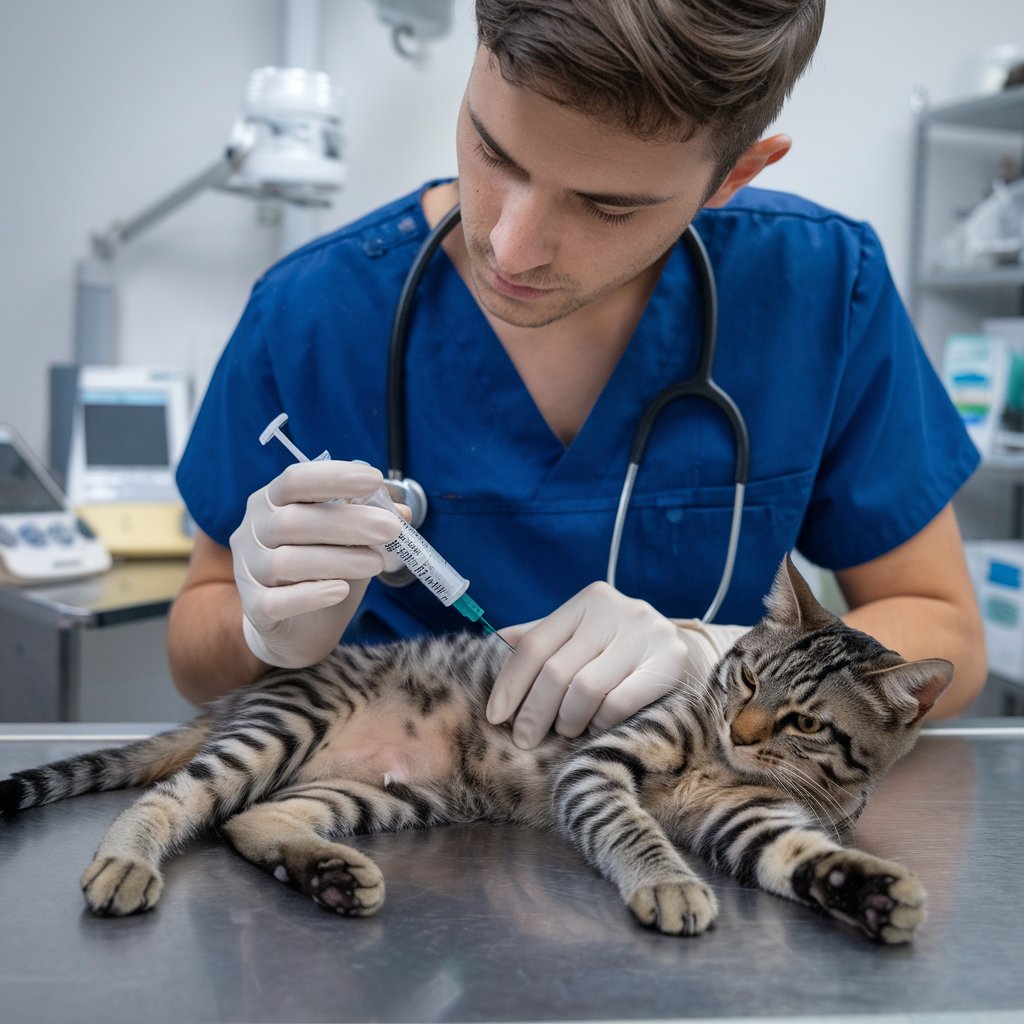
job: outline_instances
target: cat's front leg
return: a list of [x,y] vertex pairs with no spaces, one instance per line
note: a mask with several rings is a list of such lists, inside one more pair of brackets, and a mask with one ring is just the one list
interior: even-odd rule
[[656,820],[641,805],[638,791],[651,766],[635,755],[636,746],[618,735],[609,735],[582,748],[565,764],[556,781],[554,793],[555,813],[561,827],[592,865],[617,886],[626,904],[640,922],[669,935],[697,935],[709,928],[717,915],[717,901],[711,889],[692,870]]
[[756,797],[735,807],[723,820],[717,820],[698,848],[720,866],[747,882],[753,882],[765,890],[816,907],[834,917],[857,927],[872,938],[891,945],[910,941],[926,915],[926,894],[915,874],[905,866],[855,849],[845,848],[808,823],[806,810],[779,801]]
[[793,872],[792,887],[797,897],[817,905],[836,918],[858,926],[870,937],[889,944],[909,942],[926,917],[926,893],[916,875],[905,866],[853,849],[840,848],[807,859]]

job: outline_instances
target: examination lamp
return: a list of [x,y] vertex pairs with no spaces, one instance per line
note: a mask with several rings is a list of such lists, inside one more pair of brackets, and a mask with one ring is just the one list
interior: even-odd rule
[[234,122],[226,149],[217,161],[163,197],[125,220],[118,220],[91,238],[91,255],[77,265],[74,352],[75,362],[105,364],[117,362],[116,256],[125,245],[199,193],[211,189],[237,193],[257,199],[271,199],[307,207],[326,207],[344,180],[341,146],[340,96],[326,73],[296,68],[265,67],[254,70],[249,77],[242,115]]

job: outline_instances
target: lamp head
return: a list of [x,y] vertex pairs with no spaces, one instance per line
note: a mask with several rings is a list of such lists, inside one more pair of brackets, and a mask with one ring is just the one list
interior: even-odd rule
[[263,67],[255,70],[249,76],[243,113],[233,126],[228,153],[236,169],[223,188],[257,197],[278,198],[303,205],[327,205],[344,180],[340,107],[341,93],[332,86],[329,75],[300,68]]

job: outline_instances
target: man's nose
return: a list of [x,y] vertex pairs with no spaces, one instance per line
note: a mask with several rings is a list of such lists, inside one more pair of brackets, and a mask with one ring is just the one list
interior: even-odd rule
[[514,190],[507,195],[498,220],[489,237],[499,273],[510,278],[553,263],[557,246],[557,231],[556,216],[550,205],[542,200],[528,188]]

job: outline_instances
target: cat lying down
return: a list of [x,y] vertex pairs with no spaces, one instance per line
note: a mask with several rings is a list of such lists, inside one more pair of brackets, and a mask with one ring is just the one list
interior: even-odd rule
[[908,662],[821,608],[787,557],[766,600],[768,615],[727,653],[706,679],[681,679],[677,689],[611,730],[570,740],[552,733],[534,750],[516,748],[509,727],[489,725],[483,712],[494,677],[508,651],[495,639],[459,634],[365,648],[341,647],[323,663],[302,670],[276,670],[179,729],[144,740],[16,773],[0,784],[2,815],[84,793],[138,786],[150,787],[113,822],[81,880],[87,904],[96,914],[120,916],[153,908],[162,892],[161,862],[204,828],[218,827],[241,855],[328,909],[354,917],[375,914],[384,901],[384,880],[374,862],[339,839],[360,834],[483,820],[560,830],[617,889],[638,921],[672,935],[699,935],[716,919],[716,897],[679,851],[685,848],[743,882],[827,912],[885,943],[909,942],[925,915],[925,891],[907,867],[839,844],[887,769],[914,745],[922,717],[951,682],[952,666],[941,659]]

